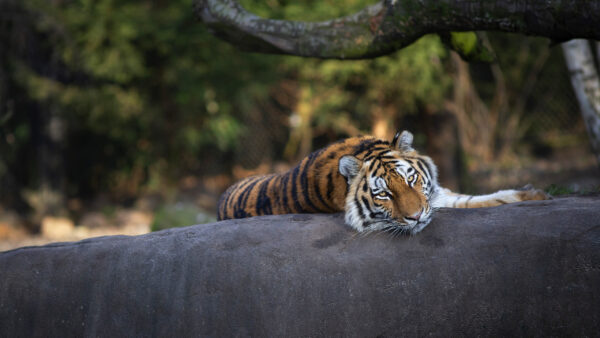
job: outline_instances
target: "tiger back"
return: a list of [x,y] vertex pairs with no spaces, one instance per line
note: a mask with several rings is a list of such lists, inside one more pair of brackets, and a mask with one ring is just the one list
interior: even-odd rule
[[346,190],[346,180],[339,171],[338,162],[342,156],[352,154],[360,156],[376,146],[387,147],[390,143],[367,136],[349,138],[335,143],[312,153],[287,172],[280,174],[261,175],[253,176],[243,179],[230,187],[222,194],[218,204],[218,220],[274,214],[305,213],[323,212],[327,213],[343,211],[345,202]]

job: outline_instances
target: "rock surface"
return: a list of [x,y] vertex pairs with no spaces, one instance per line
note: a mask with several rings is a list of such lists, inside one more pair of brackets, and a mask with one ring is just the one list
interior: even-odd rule
[[354,336],[358,337],[391,336],[596,336],[600,330],[600,196],[562,198],[546,201],[526,202],[482,209],[441,209],[433,221],[421,234],[393,238],[385,234],[360,236],[344,225],[341,215],[292,215],[257,217],[168,230],[135,237],[116,236],[18,249],[0,253],[0,336]]

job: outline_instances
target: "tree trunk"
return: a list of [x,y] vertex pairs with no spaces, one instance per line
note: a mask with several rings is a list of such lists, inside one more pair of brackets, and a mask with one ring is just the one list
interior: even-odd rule
[[22,248],[0,254],[0,337],[246,337],[328,337],[579,336],[597,336],[600,331],[600,196],[563,198],[551,200],[510,204],[493,208],[469,209],[441,209],[428,227],[419,235],[391,238],[382,233],[361,237],[344,224],[342,215],[309,214],[254,217],[166,230],[141,236],[118,236],[94,238],[75,243],[56,243],[41,247]]
[[577,39],[562,44],[565,59],[570,73],[572,85],[580,106],[580,110],[582,115],[590,138],[591,144],[599,165],[600,165],[600,81],[598,72],[595,66],[591,49],[587,40]]
[[244,50],[257,52],[286,54],[324,58],[371,58],[391,53],[407,46],[425,34],[458,31],[489,30],[510,32],[547,37],[557,41],[564,41],[575,38],[600,39],[600,0],[575,1],[557,0],[526,0],[522,1],[506,0],[438,0],[402,1],[392,0],[382,1],[367,7],[355,14],[333,20],[318,22],[306,22],[264,19],[248,12],[234,0],[195,0],[195,11],[197,16],[214,34]]

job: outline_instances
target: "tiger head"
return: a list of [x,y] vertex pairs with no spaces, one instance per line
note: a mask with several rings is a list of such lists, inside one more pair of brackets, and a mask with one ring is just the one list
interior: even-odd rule
[[418,154],[412,147],[413,135],[407,131],[396,134],[390,146],[380,147],[366,153],[362,161],[351,155],[342,156],[339,162],[339,171],[347,179],[348,189],[345,204],[345,219],[348,224],[360,232],[365,231],[385,230],[395,233],[409,233],[414,234],[422,230],[430,222],[433,212],[431,201],[438,188],[437,177],[437,170],[433,162],[429,157]]

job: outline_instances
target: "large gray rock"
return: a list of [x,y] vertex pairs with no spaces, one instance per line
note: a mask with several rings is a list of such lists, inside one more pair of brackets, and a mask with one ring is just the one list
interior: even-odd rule
[[392,237],[382,234],[363,237],[344,226],[341,215],[285,215],[236,220],[163,231],[136,237],[105,237],[76,242],[26,248],[0,253],[0,336],[105,336],[361,336],[515,336],[597,336],[600,332],[600,197],[571,197],[546,201],[528,202],[483,209],[442,209],[423,232],[415,236]]

